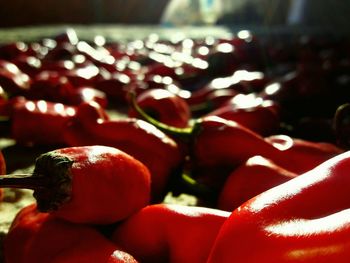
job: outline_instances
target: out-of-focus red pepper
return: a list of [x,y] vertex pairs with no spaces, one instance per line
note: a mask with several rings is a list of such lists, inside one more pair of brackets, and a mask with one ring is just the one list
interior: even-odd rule
[[10,121],[10,135],[17,143],[24,144],[34,144],[57,145],[64,143],[63,136],[66,122],[75,115],[76,111],[75,107],[65,105],[61,103],[57,103],[41,100],[36,101],[28,100],[22,97],[17,97],[8,102],[7,109]]
[[107,101],[106,94],[103,92],[90,86],[74,86],[68,79],[68,78],[57,72],[47,71],[43,71],[35,77],[29,91],[25,96],[26,98],[34,100],[45,100],[54,102],[58,102],[69,105],[78,105],[84,102],[95,101],[103,107],[107,107]]
[[16,216],[4,241],[4,255],[7,263],[22,263],[26,262],[30,263],[39,262],[74,263],[75,262],[102,262],[106,263],[119,262],[137,262],[132,256],[121,250],[115,245],[92,227],[81,224],[76,224],[61,220],[47,213],[42,213],[38,212],[35,205],[30,205],[21,209]]
[[7,95],[3,88],[0,85],[0,116],[3,116],[7,114],[6,112],[6,108],[8,96]]
[[240,106],[232,104],[226,104],[207,114],[206,116],[217,116],[225,119],[234,121],[263,136],[268,136],[278,131],[280,124],[279,108],[277,104],[272,101],[262,101],[261,104],[254,105]]
[[196,90],[192,92],[191,96],[187,100],[189,105],[196,107],[201,104],[209,110],[213,110],[218,105],[213,105],[211,99],[214,97],[211,95],[218,91],[230,90],[233,91],[231,98],[238,94],[246,94],[260,91],[265,86],[268,81],[268,79],[264,76],[263,72],[242,70],[238,70],[229,76],[215,78],[203,87]]
[[[163,89],[151,89],[143,92],[136,97],[136,102],[145,112],[159,121],[168,125],[183,128],[188,126],[190,121],[191,115],[190,109],[186,101],[182,98],[174,94],[167,90]],[[128,116],[131,117],[140,117],[140,115],[131,107]]]
[[123,88],[130,84],[131,80],[131,78],[126,74],[120,72],[116,72],[111,74],[110,73],[101,75],[101,76],[94,81],[94,88],[98,89],[106,94],[109,100],[110,103],[111,101],[114,105],[116,103],[114,102],[125,103],[126,105],[127,99],[127,95],[126,97],[127,91]]
[[19,70],[19,68],[14,64],[8,61],[2,60],[0,60],[0,84],[5,91],[12,96],[25,94],[29,89],[30,87],[31,80],[28,75]]
[[200,207],[193,207],[180,205],[160,204],[156,204],[144,208],[117,226],[112,236],[113,241],[124,250],[132,255],[141,262],[177,262],[181,263],[190,262],[206,262],[208,256],[217,234],[221,226],[228,217],[230,213],[215,209]]
[[1,187],[17,187],[34,189],[34,196],[37,201],[38,209],[44,212],[49,211],[56,216],[75,223],[108,224],[124,219],[148,204],[150,197],[150,175],[148,169],[140,162],[131,156],[115,148],[104,146],[85,146],[83,147],[72,147],[59,149],[43,154],[37,158],[33,174],[29,177],[19,177],[12,178],[8,176],[1,178]]
[[350,255],[350,240],[349,236],[350,228],[350,216],[348,192],[350,181],[348,174],[350,167],[350,152],[345,152],[325,162],[314,169],[287,182],[271,189],[251,199],[232,212],[230,216],[221,229],[214,245],[208,262],[273,262],[340,262],[347,262]]
[[66,128],[64,134],[66,143],[71,146],[87,145],[91,145],[95,144],[111,146],[122,150],[138,159],[147,166],[151,173],[152,179],[152,199],[157,200],[164,197],[167,185],[172,174],[179,166],[182,162],[183,158],[182,154],[176,142],[169,137],[154,126],[142,120],[130,118],[115,120],[109,120],[103,115],[104,111],[95,103],[86,103],[80,105],[77,111],[76,118],[72,119]]
[[217,208],[227,211],[232,211],[246,201],[255,196],[271,188],[287,181],[297,176],[298,175],[285,169],[277,165],[271,161],[261,156],[255,156],[250,158],[231,173],[226,180],[218,198]]

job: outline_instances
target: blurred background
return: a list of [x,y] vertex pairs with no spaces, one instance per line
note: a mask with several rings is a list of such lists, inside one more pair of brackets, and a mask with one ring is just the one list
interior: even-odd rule
[[350,11],[350,0],[335,1],[331,0],[127,0],[48,0],[44,1],[38,0],[17,0],[9,1],[1,0],[0,17],[0,27],[12,27],[57,24],[99,24],[103,23],[116,24],[157,25],[173,26],[194,25],[252,25],[263,26],[296,25],[341,28],[347,28],[349,24],[347,17]]

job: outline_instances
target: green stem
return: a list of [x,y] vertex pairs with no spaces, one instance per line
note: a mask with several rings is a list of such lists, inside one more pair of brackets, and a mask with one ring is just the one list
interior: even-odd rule
[[334,120],[334,128],[336,136],[337,144],[341,147],[346,149],[350,149],[350,103],[346,103],[338,107],[335,113]]
[[181,178],[186,187],[190,190],[190,192],[196,195],[200,196],[204,196],[208,198],[211,198],[215,194],[213,190],[209,187],[203,184],[199,183],[196,179],[192,178],[189,174],[185,173],[184,172],[181,176]]

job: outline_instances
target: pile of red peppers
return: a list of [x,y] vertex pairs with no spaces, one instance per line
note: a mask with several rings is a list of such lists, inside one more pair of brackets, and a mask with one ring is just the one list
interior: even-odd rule
[[[31,148],[50,149],[38,154],[32,174],[15,176],[6,166],[9,161],[5,147],[0,155],[0,199],[4,196],[2,188],[31,188],[36,202],[19,210],[4,239],[3,254],[6,263],[133,262],[213,263],[296,262],[347,262],[350,255],[350,203],[347,190],[350,183],[349,123],[350,59],[349,39],[333,36],[304,36],[286,40],[255,36],[250,31],[241,31],[230,38],[178,39],[161,39],[154,34],[144,39],[115,42],[100,36],[87,40],[82,40],[72,28],[62,34],[29,42],[4,43],[0,45],[0,138],[12,139],[16,144]],[[195,205],[167,203],[168,194],[175,196],[186,194],[197,198]]]

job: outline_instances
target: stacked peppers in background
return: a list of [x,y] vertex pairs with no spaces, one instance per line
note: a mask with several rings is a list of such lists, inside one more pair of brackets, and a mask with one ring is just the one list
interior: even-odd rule
[[[325,191],[336,192],[335,187],[346,175],[339,171],[349,163],[347,151],[348,107],[350,70],[349,40],[338,37],[300,37],[288,42],[259,38],[245,30],[229,39],[210,38],[201,39],[161,40],[153,35],[144,39],[112,43],[100,35],[89,41],[80,39],[74,30],[70,29],[60,35],[31,42],[6,43],[0,46],[0,137],[11,139],[19,146],[35,151],[52,150],[37,159],[33,175],[26,178],[1,177],[3,186],[33,189],[37,203],[22,209],[12,223],[4,245],[7,262],[90,262],[93,257],[98,262],[207,262],[230,262],[234,257],[236,262],[271,262],[266,251],[260,249],[248,259],[241,255],[238,235],[248,233],[271,245],[270,254],[275,246],[279,247],[278,262],[320,262],[320,254],[328,261],[341,262],[342,257],[346,258],[348,239],[337,235],[340,249],[329,249],[322,233],[329,230],[329,225],[346,233],[348,227],[347,204],[306,210],[301,206],[312,206],[318,196],[326,197]],[[196,206],[165,204],[169,193],[175,196],[184,193],[196,196]],[[309,242],[313,242],[303,228],[318,219],[322,225],[313,232],[323,240],[310,248]],[[0,157],[0,174],[5,174],[5,159],[10,173],[17,169],[8,157],[8,148],[3,148]],[[342,218],[337,225],[331,223],[324,215]],[[49,235],[58,247],[53,247],[47,240]],[[301,243],[291,237],[302,235]],[[245,249],[255,241],[250,239]],[[289,226],[296,227],[295,233]],[[28,258],[18,258],[20,254]]]

